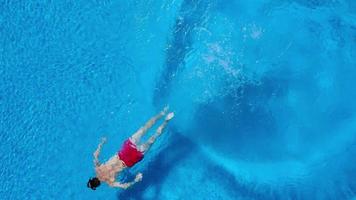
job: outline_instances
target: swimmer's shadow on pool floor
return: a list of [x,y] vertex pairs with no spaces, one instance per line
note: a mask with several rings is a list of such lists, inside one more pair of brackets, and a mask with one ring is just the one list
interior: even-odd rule
[[[142,172],[144,177],[142,181],[138,183],[126,190],[119,190],[116,197],[120,200],[133,199],[137,200],[150,199],[159,199],[162,185],[170,172],[182,161],[190,156],[190,154],[199,152],[199,148],[195,143],[185,136],[173,131],[168,140],[170,143],[159,151],[156,156],[155,154],[150,161],[146,164]],[[260,195],[252,191],[244,184],[236,180],[236,178],[229,172],[216,163],[203,161],[203,167],[207,174],[207,179],[202,181],[210,181],[216,182],[220,185],[224,185],[225,190],[224,192],[230,195],[253,198],[258,198]],[[149,195],[150,198],[145,197],[146,190],[152,188],[153,188],[154,193]],[[202,195],[207,197],[211,196],[209,191],[202,191]],[[132,180],[136,174],[130,174],[127,180]],[[175,188],[171,189],[175,191]]]

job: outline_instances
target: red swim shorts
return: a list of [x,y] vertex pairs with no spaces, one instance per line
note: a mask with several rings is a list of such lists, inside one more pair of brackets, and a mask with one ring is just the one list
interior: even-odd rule
[[135,165],[138,162],[142,160],[144,156],[143,152],[139,151],[137,148],[136,144],[135,144],[129,139],[127,139],[124,143],[121,149],[118,153],[118,156],[120,160],[122,160],[127,167],[131,167]]

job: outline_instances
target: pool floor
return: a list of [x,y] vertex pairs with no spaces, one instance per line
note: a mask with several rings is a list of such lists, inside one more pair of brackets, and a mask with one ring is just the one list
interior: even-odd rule
[[[356,2],[351,0],[254,0],[250,1],[224,0],[182,0],[112,1],[108,0],[74,1],[5,1],[0,4],[0,136],[1,142],[0,197],[7,199],[192,199],[356,199],[356,102],[355,78],[356,74]],[[119,176],[118,180],[129,181],[139,172],[143,172],[143,180],[127,190],[112,189],[103,183],[95,192],[86,187],[87,179],[94,176],[92,155],[102,136],[108,138],[100,156],[102,162],[117,153],[123,141],[168,104],[176,116],[142,161]],[[153,134],[157,125],[148,134]]]

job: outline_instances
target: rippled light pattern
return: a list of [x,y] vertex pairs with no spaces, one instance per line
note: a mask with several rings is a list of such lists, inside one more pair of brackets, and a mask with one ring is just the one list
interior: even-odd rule
[[[2,0],[0,6],[0,193],[1,199],[157,199],[171,200],[188,199],[356,199],[356,0],[138,0],[16,1]],[[143,172],[143,181],[125,191],[102,186],[94,192],[85,186],[89,177],[93,176],[92,155],[101,136],[109,138],[100,158],[103,162],[117,151],[123,141],[166,104],[176,113],[176,117],[142,162],[119,176],[119,180],[130,181],[137,172]]]

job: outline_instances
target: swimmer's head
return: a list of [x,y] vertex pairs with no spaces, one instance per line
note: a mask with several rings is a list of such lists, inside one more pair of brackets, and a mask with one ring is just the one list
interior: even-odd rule
[[101,184],[99,179],[96,177],[92,178],[90,178],[87,184],[87,187],[92,188],[90,189],[96,190],[96,187],[100,186],[100,184]]

